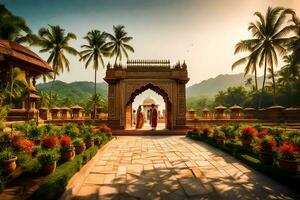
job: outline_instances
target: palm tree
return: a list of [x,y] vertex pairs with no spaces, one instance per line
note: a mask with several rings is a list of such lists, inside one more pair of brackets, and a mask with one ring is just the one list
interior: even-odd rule
[[30,29],[23,18],[18,16],[14,16],[4,5],[0,4],[0,39],[4,39],[14,41],[20,43],[26,42],[30,42],[31,36],[31,31]]
[[273,8],[269,7],[264,17],[259,11],[253,14],[258,17],[259,20],[255,22],[251,22],[248,29],[252,33],[253,39],[246,40],[242,40],[240,48],[252,52],[251,54],[257,55],[256,60],[260,67],[264,67],[264,75],[262,89],[261,93],[261,97],[259,101],[259,108],[261,104],[265,86],[266,79],[268,67],[272,73],[273,91],[273,103],[276,103],[275,99],[276,93],[276,86],[274,74],[274,67],[277,66],[278,60],[278,54],[282,56],[287,53],[286,45],[290,40],[290,38],[284,37],[291,31],[286,27],[282,26],[286,18],[287,14],[293,13],[293,11],[289,9],[285,9],[280,7]]
[[300,67],[300,20],[296,15],[294,12],[293,15],[291,22],[294,23],[288,27],[295,35],[291,38],[291,42],[289,45],[290,49],[292,52],[292,59],[293,59],[291,63],[293,65],[298,65],[296,66]]
[[[109,54],[106,48],[106,42],[107,34],[98,30],[93,30],[89,32],[88,32],[86,36],[84,38],[87,42],[89,44],[80,46],[85,49],[86,50],[84,50],[80,52],[81,56],[82,56],[80,60],[86,61],[85,68],[87,68],[89,64],[93,61],[94,75],[94,96],[96,96],[96,94],[97,72],[99,67],[99,61],[104,69],[104,67],[105,67],[103,59],[104,56],[108,56]],[[94,101],[93,112],[95,118],[96,116],[96,101]]]
[[[232,69],[236,68],[238,66],[246,63],[245,70],[244,68],[244,73],[245,77],[247,74],[253,74],[254,72],[255,83],[255,87],[256,91],[258,90],[257,71],[257,52],[253,52],[253,50],[255,46],[250,46],[248,45],[253,45],[248,43],[248,40],[242,40],[235,46],[235,50],[234,54],[236,54],[240,52],[249,51],[250,53],[251,54],[247,56],[242,58],[237,61],[232,65]],[[245,47],[246,45],[246,49]]]
[[119,26],[113,26],[113,28],[114,34],[108,34],[108,38],[110,39],[110,42],[107,43],[107,49],[111,52],[111,56],[115,56],[115,60],[114,64],[115,66],[118,58],[120,62],[122,59],[122,54],[124,54],[126,58],[128,58],[128,54],[127,51],[134,52],[134,48],[127,43],[131,40],[132,40],[132,37],[128,36],[128,34],[124,29],[125,27],[121,25],[117,25]]
[[42,48],[40,52],[47,52],[51,53],[47,61],[48,63],[52,64],[53,71],[53,79],[50,90],[50,98],[49,103],[51,107],[52,103],[52,92],[54,83],[56,79],[56,77],[59,73],[63,73],[65,68],[66,68],[68,72],[70,70],[69,66],[69,62],[67,58],[65,56],[65,52],[75,56],[79,54],[77,50],[70,46],[69,45],[70,40],[72,39],[76,39],[76,35],[74,33],[70,33],[70,32],[66,34],[64,29],[62,29],[59,25],[55,26],[49,25],[49,28],[41,28],[39,31],[38,35],[39,36],[34,39],[34,44],[39,46]]

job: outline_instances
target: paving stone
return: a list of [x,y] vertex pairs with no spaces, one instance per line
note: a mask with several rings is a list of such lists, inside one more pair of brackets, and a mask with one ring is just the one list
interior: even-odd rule
[[[230,156],[202,142],[197,142],[181,136],[123,136],[109,143],[106,149],[96,155],[98,159],[94,166],[93,165],[78,193],[74,195],[74,199],[108,199],[142,199],[148,200],[163,199],[182,200],[187,199],[192,200],[207,199],[211,200],[218,199],[290,199],[294,194],[286,187],[252,170]],[[299,199],[297,195],[295,199]]]

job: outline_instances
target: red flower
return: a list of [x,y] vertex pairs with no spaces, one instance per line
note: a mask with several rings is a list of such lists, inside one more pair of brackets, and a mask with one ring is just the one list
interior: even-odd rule
[[254,135],[257,131],[255,128],[251,127],[246,127],[241,130],[241,134],[240,138],[244,140],[248,140],[252,139]]
[[261,139],[262,138],[265,136],[269,135],[269,132],[267,130],[263,130],[259,132],[256,136]]
[[272,150],[276,145],[276,141],[272,138],[274,137],[266,135],[262,137],[260,141],[260,144],[259,144],[262,150]]
[[35,145],[33,141],[26,139],[22,139],[20,140],[19,140],[17,144],[18,144],[20,150],[26,152],[32,152],[33,149]]
[[105,125],[101,125],[99,129],[102,133],[111,133],[112,132],[110,128],[109,127]]
[[71,143],[71,137],[67,136],[68,135],[63,135],[60,140],[60,145],[64,147],[67,146],[69,146]]
[[293,155],[295,151],[295,150],[294,146],[290,144],[285,142],[286,143],[283,143],[280,147],[279,152],[282,154],[289,155]]
[[56,147],[57,143],[58,143],[58,139],[56,135],[55,134],[51,134],[47,136],[46,136],[42,139],[41,144],[42,147],[47,149]]

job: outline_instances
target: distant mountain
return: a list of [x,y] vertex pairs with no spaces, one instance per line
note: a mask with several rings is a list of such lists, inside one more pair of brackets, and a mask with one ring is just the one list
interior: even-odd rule
[[[187,98],[192,97],[197,97],[201,96],[206,97],[213,97],[217,92],[221,90],[225,90],[229,87],[234,87],[244,85],[246,80],[251,77],[254,79],[254,76],[247,75],[245,78],[243,74],[224,74],[216,76],[217,77],[202,81],[187,88]],[[68,83],[61,81],[55,81],[54,86],[54,90],[62,99],[67,97],[71,99],[78,100],[82,100],[86,99],[92,95],[94,91],[94,83],[86,81],[80,81]],[[106,82],[97,83],[97,93],[100,93],[103,97],[107,97],[108,90],[108,86]],[[49,92],[51,87],[51,82],[39,84],[37,86],[37,90]],[[258,83],[261,87],[263,77],[258,77]],[[142,98],[147,98],[148,94],[142,93]]]
[[[197,97],[201,96],[206,97],[213,97],[217,92],[221,90],[225,90],[229,87],[234,87],[238,86],[245,85],[245,82],[247,79],[252,77],[254,82],[254,76],[248,75],[244,77],[243,73],[239,74],[227,74],[223,75],[223,74],[216,76],[218,77],[207,79],[209,80],[204,80],[201,82],[197,84],[195,84],[187,88],[187,97]],[[259,77],[258,80],[258,84],[261,85],[263,77]]]
[[[82,100],[86,99],[92,95],[94,91],[94,84],[93,82],[83,81],[74,82],[70,83],[66,83],[62,81],[55,81],[53,90],[58,94],[60,98],[68,98],[76,100]],[[108,89],[107,84],[104,82],[100,82],[102,83],[97,83],[97,93],[100,93],[102,96],[107,97],[107,93]],[[51,87],[52,82],[48,82],[46,83],[38,84],[37,87],[38,90],[41,91],[49,92]]]

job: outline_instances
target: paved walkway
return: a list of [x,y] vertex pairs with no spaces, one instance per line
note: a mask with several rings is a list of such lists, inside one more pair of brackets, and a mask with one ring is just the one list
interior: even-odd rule
[[228,199],[232,200],[237,199],[293,199],[297,199],[288,188],[241,164],[235,159],[222,152],[211,147],[203,143],[193,141],[181,136],[124,136],[112,141],[103,152],[97,154],[97,160],[85,180],[78,193],[74,197],[74,199],[166,199],[174,200],[179,199]]

